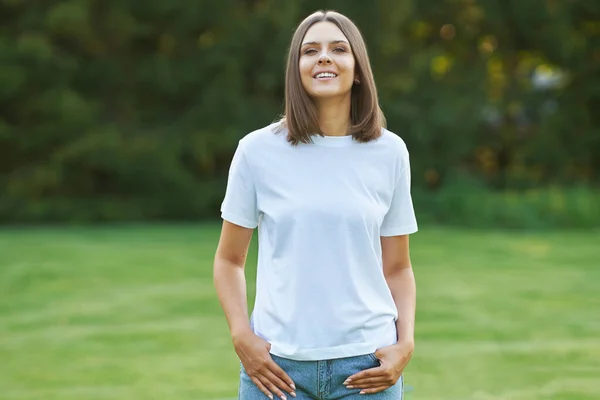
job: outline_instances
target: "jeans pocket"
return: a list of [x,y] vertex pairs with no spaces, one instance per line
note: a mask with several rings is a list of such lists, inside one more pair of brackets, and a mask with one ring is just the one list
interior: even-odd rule
[[369,353],[368,355],[371,360],[379,364],[380,362],[380,361],[375,354],[376,353]]

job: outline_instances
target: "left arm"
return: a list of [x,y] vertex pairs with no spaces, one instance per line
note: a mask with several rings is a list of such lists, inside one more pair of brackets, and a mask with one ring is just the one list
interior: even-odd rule
[[349,388],[359,388],[363,394],[380,392],[394,385],[401,376],[412,355],[414,348],[414,328],[416,301],[416,286],[409,254],[409,239],[408,235],[381,237],[384,276],[392,295],[398,311],[398,318],[396,323],[397,331],[397,343],[377,350],[375,354],[380,361],[380,366],[363,371],[349,377],[344,384]]
[[383,268],[386,281],[391,292],[398,312],[398,319],[396,323],[397,331],[397,340],[399,345],[409,345],[414,347],[414,332],[416,301],[416,286],[409,253],[409,235],[385,237],[381,238],[383,258]]
[[361,388],[361,394],[380,392],[396,384],[412,355],[414,348],[414,335],[416,296],[416,287],[409,254],[409,234],[417,231],[417,225],[411,197],[411,180],[409,156],[407,148],[402,141],[402,147],[398,153],[400,158],[396,165],[397,171],[392,200],[381,226],[381,241],[383,272],[397,309],[398,318],[396,322],[397,332],[397,340],[395,344],[378,349],[375,353],[380,362],[380,366],[362,371],[349,377],[344,383],[349,388]]

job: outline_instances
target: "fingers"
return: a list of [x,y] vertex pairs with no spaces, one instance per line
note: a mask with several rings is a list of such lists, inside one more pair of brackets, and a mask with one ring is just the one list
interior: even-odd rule
[[384,375],[387,369],[386,367],[382,366],[378,366],[378,367],[367,369],[350,376],[344,383],[345,384],[351,381],[353,382],[358,381],[362,379],[376,377]]
[[385,386],[381,386],[373,388],[366,389],[360,390],[362,391],[358,394],[372,394],[380,392],[389,388],[391,386],[387,385]]
[[[268,390],[268,391],[272,393],[278,398],[282,400],[287,400],[287,397],[277,384],[276,384],[270,379],[267,376],[263,375],[258,375],[258,378],[262,383]],[[295,391],[294,393],[293,391],[289,394],[293,397],[296,397]],[[271,374],[271,376],[273,376],[274,377],[275,376]]]
[[258,388],[268,397],[272,400],[274,400],[275,397],[282,400],[287,400],[287,397],[284,391],[293,397],[296,397],[295,389],[296,390],[294,383],[288,375],[272,360],[265,360],[263,365],[251,372],[250,371],[246,371],[248,375]]
[[269,399],[274,400],[273,394],[267,389],[265,385],[263,385],[261,381],[256,377],[254,376],[250,376],[250,378],[252,381]]
[[292,397],[296,397],[295,388],[293,388],[283,380],[276,375],[271,371],[266,371],[262,376],[268,380],[277,390],[272,390],[280,399],[285,400],[286,398],[282,390],[289,393]]
[[379,386],[384,385],[388,385],[393,384],[392,380],[384,376],[379,377],[369,378],[362,379],[358,381],[351,381],[345,386],[350,389],[357,388],[370,388]]
[[383,366],[378,367],[362,371],[348,378],[343,384],[349,389],[361,389],[363,394],[370,393],[375,393],[386,389],[394,385],[397,380],[392,372]]
[[276,378],[278,378],[282,386],[278,386],[291,394],[295,397],[295,392],[296,388],[293,381],[283,369],[272,360],[269,364],[269,369],[271,373],[275,375]]

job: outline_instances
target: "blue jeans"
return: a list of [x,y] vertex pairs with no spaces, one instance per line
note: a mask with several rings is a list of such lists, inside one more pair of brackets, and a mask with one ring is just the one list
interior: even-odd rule
[[[273,361],[286,372],[294,382],[296,389],[296,400],[364,400],[368,399],[375,400],[403,400],[403,376],[399,379],[395,385],[381,392],[373,394],[359,395],[360,389],[348,389],[342,384],[348,377],[363,370],[373,368],[381,365],[373,353],[360,356],[329,360],[317,361],[296,361],[272,355]],[[259,390],[246,373],[245,369],[241,365],[239,394],[238,400],[264,400],[269,398]],[[288,400],[294,400],[292,396],[284,392]],[[277,400],[276,395],[273,400]]]

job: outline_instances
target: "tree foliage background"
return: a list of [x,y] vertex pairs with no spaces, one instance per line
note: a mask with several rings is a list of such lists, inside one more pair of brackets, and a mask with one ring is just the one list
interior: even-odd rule
[[288,1],[266,0],[146,0],[0,0],[0,222],[96,221],[172,219],[188,220],[218,217],[229,161],[240,137],[275,120],[283,109],[285,55],[295,27],[305,16],[318,9],[336,9],[355,21],[365,36],[389,129],[403,137],[411,153],[416,211],[423,219],[467,225],[496,224],[508,226],[598,226],[600,222],[600,197],[597,190],[600,179],[600,2],[593,0],[306,0]]

